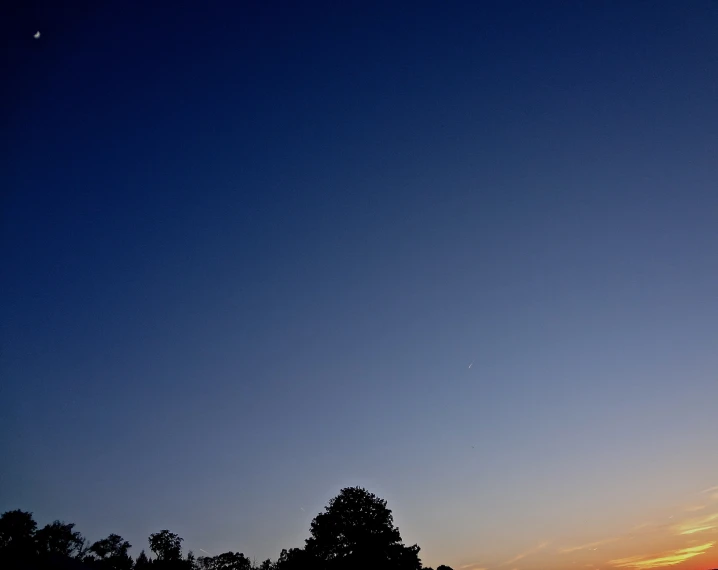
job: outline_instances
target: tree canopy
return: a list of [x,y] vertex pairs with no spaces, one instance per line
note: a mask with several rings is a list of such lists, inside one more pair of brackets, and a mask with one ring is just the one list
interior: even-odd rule
[[181,542],[184,540],[176,534],[172,533],[168,530],[164,530],[150,535],[149,540],[150,548],[159,561],[175,561],[181,559]]
[[319,514],[311,523],[310,536],[306,541],[305,551],[323,568],[331,569],[350,568],[393,568],[405,570],[419,570],[421,566],[418,555],[419,547],[415,545],[410,547],[403,546],[399,529],[394,526],[392,512],[386,507],[386,502],[368,491],[358,487],[350,487],[341,490],[340,494],[330,501],[324,512]]
[[37,532],[35,538],[39,553],[59,555],[70,557],[82,552],[85,544],[84,539],[80,533],[73,530],[75,524],[66,524],[59,521],[55,521],[47,525]]

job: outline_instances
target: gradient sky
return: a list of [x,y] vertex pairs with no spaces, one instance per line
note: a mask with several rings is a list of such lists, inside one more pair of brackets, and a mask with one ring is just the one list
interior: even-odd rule
[[644,570],[678,561],[685,570],[718,567],[718,395],[718,4],[713,1],[271,2],[17,2],[0,17],[7,48],[3,87],[0,457],[0,510],[31,509],[41,525],[57,518],[73,522],[92,541],[117,531],[140,552],[149,533],[165,528],[179,533],[194,552],[238,550],[259,560],[304,542],[312,519],[343,486],[361,485],[388,500],[406,544],[419,543],[424,564],[496,570],[567,569]]

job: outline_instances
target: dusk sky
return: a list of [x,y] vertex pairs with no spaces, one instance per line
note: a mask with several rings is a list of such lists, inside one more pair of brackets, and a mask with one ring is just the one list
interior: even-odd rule
[[213,1],[129,1],[7,2],[0,17],[7,54],[2,69],[0,356],[0,510],[31,510],[39,524],[65,519],[93,541],[115,532],[132,542],[134,555],[147,546],[148,534],[167,528],[185,538],[184,551],[242,551],[250,557],[276,559],[281,549],[303,545],[312,519],[343,486],[361,485],[387,501],[406,544],[419,544],[424,565],[493,570],[646,570],[659,567],[699,570],[718,567],[718,7],[714,0],[637,1]]

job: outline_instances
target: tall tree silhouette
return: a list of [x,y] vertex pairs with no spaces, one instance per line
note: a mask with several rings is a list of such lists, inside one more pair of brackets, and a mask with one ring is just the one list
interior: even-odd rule
[[164,530],[150,535],[149,540],[150,548],[157,558],[158,561],[170,561],[175,562],[181,560],[181,542],[184,540],[176,534],[172,533],[168,530]]
[[135,562],[134,566],[134,570],[147,570],[151,567],[151,563],[144,550],[144,548],[138,556]]
[[403,545],[399,529],[394,526],[391,510],[387,508],[385,500],[380,499],[365,489],[358,487],[349,487],[341,490],[339,495],[331,500],[324,512],[319,514],[311,523],[311,537],[306,540],[305,550],[309,556],[317,562],[317,567],[328,570],[370,568],[378,570],[388,569],[405,570],[420,570],[421,564],[418,555],[420,548],[416,545],[409,547]]
[[0,563],[4,568],[13,569],[25,568],[30,564],[35,564],[37,556],[35,537],[37,525],[33,518],[32,513],[19,510],[5,512],[0,518]]

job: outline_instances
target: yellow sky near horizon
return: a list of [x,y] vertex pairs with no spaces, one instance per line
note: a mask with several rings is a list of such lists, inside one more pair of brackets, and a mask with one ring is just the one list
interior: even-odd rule
[[586,536],[582,539],[539,540],[503,560],[465,560],[456,566],[461,570],[648,570],[663,568],[678,570],[707,570],[718,568],[718,485],[687,496],[684,503],[663,508],[651,519],[637,525],[628,526],[616,534],[607,536]]

